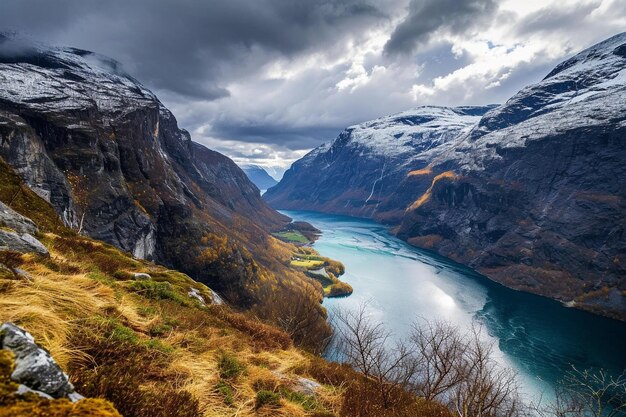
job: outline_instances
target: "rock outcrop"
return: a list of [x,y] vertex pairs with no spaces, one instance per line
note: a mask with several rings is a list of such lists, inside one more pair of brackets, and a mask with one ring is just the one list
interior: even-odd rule
[[34,237],[38,232],[37,226],[29,219],[21,215],[0,201],[0,250],[8,250],[25,253],[32,252],[40,254],[47,255],[49,250],[38,240]]
[[474,118],[456,130],[446,129],[450,136],[443,140],[420,140],[425,148],[406,147],[406,136],[402,131],[408,123],[426,126],[430,123],[443,124],[425,119],[403,119],[398,115],[349,128],[330,144],[321,146],[293,165],[279,185],[270,190],[264,197],[276,208],[309,209],[368,217],[391,224],[398,236],[419,247],[426,248],[465,264],[510,287],[548,296],[599,313],[626,319],[626,190],[622,179],[626,174],[626,34],[618,35],[588,49],[559,65],[539,83],[526,87],[504,104]]
[[45,398],[67,398],[74,402],[84,398],[74,390],[67,376],[61,369],[49,353],[37,345],[33,337],[26,331],[11,323],[5,323],[0,326],[0,348],[12,352],[14,356],[15,366],[10,378],[19,385],[18,394],[32,392]]

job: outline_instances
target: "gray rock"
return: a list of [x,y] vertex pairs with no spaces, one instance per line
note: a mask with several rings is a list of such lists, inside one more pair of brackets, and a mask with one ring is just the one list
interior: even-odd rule
[[15,356],[15,368],[11,376],[12,380],[24,386],[22,390],[27,389],[39,392],[54,398],[66,397],[71,399],[76,398],[74,387],[69,381],[68,377],[61,369],[48,352],[36,344],[33,337],[27,332],[12,323],[4,323],[0,328],[0,348],[11,351]]
[[146,273],[134,273],[133,276],[135,280],[140,281],[145,281],[150,280],[152,279],[151,275],[150,275]]
[[37,233],[38,229],[34,222],[18,213],[2,202],[0,202],[0,226],[9,228],[21,234],[27,233],[33,235]]
[[305,395],[313,396],[316,395],[317,391],[322,385],[317,382],[307,378],[299,377],[294,387],[294,391],[299,392]]
[[47,248],[39,241],[31,235],[27,233],[22,233],[0,230],[0,249],[7,250],[11,250],[24,253],[33,252],[45,255],[49,254]]
[[15,394],[20,395],[28,394],[29,393],[33,393],[37,395],[46,399],[52,399],[54,398],[45,393],[40,391],[34,390],[26,386],[27,385],[20,384]]
[[206,305],[206,301],[205,300],[200,294],[198,290],[192,287],[188,293],[188,295],[193,298],[194,298],[200,302],[203,306]]
[[70,401],[75,402],[76,402],[85,398],[84,396],[76,392],[72,392],[67,395],[67,397]]
[[0,227],[5,228],[0,231],[0,249],[11,250],[22,252],[34,252],[44,254],[48,254],[46,247],[33,236],[39,231],[34,222],[18,213],[5,204],[0,201]]
[[26,280],[32,280],[32,276],[26,271],[20,268],[13,268],[13,272],[19,277]]
[[221,296],[214,291],[212,289],[212,304],[219,305],[220,305],[224,304],[224,301]]
[[293,391],[298,392],[302,394],[310,396],[314,396],[317,394],[317,390],[321,388],[321,384],[313,380],[306,378],[302,377],[298,377],[294,380],[288,377],[284,373],[275,370],[271,372],[279,379],[287,383]]

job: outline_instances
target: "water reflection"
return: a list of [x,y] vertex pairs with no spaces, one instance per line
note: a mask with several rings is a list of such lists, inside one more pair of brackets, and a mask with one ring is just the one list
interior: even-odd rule
[[330,308],[354,309],[367,300],[374,319],[379,320],[398,336],[406,334],[408,327],[416,317],[451,320],[462,328],[469,329],[474,320],[478,321],[497,344],[499,361],[519,371],[525,391],[535,397],[555,383],[573,365],[581,368],[599,367],[618,374],[626,369],[626,324],[565,307],[552,300],[508,289],[460,265],[451,262],[431,253],[414,248],[390,235],[384,226],[366,220],[309,212],[285,211],[293,219],[308,221],[324,232],[315,247],[321,254],[342,261],[347,271],[343,278],[354,287],[354,294],[347,298],[325,300],[324,305]]

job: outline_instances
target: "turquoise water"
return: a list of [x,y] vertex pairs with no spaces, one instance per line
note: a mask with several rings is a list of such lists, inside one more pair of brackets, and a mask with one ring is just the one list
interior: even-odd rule
[[345,263],[347,273],[341,278],[352,285],[354,292],[350,297],[324,300],[324,305],[332,312],[333,308],[354,309],[366,301],[374,320],[379,320],[398,337],[405,335],[409,326],[417,317],[449,320],[468,330],[473,322],[480,324],[497,347],[495,354],[501,363],[518,371],[524,390],[531,398],[543,394],[548,397],[555,382],[574,365],[578,368],[597,367],[619,374],[626,369],[626,323],[604,318],[564,306],[549,299],[508,289],[467,268],[431,253],[410,246],[391,235],[386,227],[370,221],[349,217],[299,211],[283,211],[295,220],[307,221],[324,232],[314,246],[321,254]]

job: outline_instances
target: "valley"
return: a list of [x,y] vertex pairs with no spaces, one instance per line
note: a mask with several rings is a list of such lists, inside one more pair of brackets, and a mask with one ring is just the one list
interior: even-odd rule
[[[406,0],[395,2],[310,1],[296,7],[288,2],[169,2],[37,5],[22,11],[46,42],[73,41],[60,47],[31,39],[31,32],[10,29],[24,3],[7,0],[0,8],[0,46],[0,417],[618,417],[626,414],[626,36],[613,1],[543,5],[484,1],[459,3]],[[580,13],[581,28],[562,30],[557,38],[538,26],[564,26],[571,13]]]
[[626,339],[618,337],[607,343],[602,342],[610,335],[626,335],[626,323],[565,307],[560,303],[533,295],[508,289],[469,269],[430,252],[414,248],[390,234],[387,228],[371,221],[352,217],[301,211],[284,211],[283,213],[295,219],[309,222],[324,232],[313,247],[323,255],[331,255],[342,259],[346,266],[345,279],[356,291],[349,298],[325,299],[324,304],[333,316],[333,311],[357,311],[363,303],[367,303],[370,321],[383,323],[393,334],[390,344],[408,332],[412,323],[420,319],[450,321],[468,333],[475,323],[484,329],[484,337],[497,345],[496,357],[502,366],[511,367],[519,373],[525,395],[528,402],[552,397],[557,383],[573,366],[581,369],[602,368],[618,376],[626,367]]
[[524,88],[500,106],[466,107],[425,106],[348,127],[332,141],[318,147],[293,164],[279,184],[267,191],[263,197],[274,209],[309,210],[368,218],[390,226],[394,234],[414,246],[430,250],[465,265],[508,287],[552,298],[585,310],[622,320],[626,320],[626,249],[624,235],[626,228],[626,194],[621,180],[626,164],[624,148],[626,96],[625,58],[626,34],[622,33],[591,47],[556,66],[543,80]]

